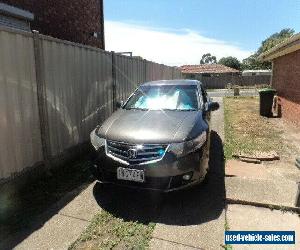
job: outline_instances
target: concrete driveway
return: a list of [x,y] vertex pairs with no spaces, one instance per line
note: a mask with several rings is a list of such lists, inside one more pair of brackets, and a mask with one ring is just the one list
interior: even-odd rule
[[94,215],[105,210],[122,219],[144,223],[152,222],[157,223],[151,243],[152,250],[158,248],[171,249],[197,249],[205,247],[207,249],[218,249],[223,242],[223,236],[225,220],[224,205],[225,192],[223,147],[222,143],[223,133],[222,99],[220,97],[221,109],[212,116],[213,130],[211,134],[211,154],[209,180],[207,184],[187,190],[169,194],[165,194],[126,189],[108,185],[104,186],[96,182],[92,183],[85,189],[71,198],[67,197],[46,212],[48,221],[42,220],[38,222],[35,231],[25,237],[18,244],[5,242],[0,243],[3,249],[7,249],[13,245],[15,249],[65,249],[79,237],[81,233],[89,224]]
[[[224,138],[224,121],[223,100],[219,97],[212,98],[220,103],[220,109],[212,114],[212,124],[209,179],[206,184],[183,191],[166,194],[127,189],[109,185],[104,186],[96,182],[92,184],[61,209],[47,222],[18,245],[15,249],[66,249],[81,233],[88,224],[94,215],[102,210],[106,210],[115,216],[128,221],[137,221],[141,223],[155,222],[156,224],[150,244],[150,249],[223,249],[225,226],[231,230],[295,230],[297,236],[300,232],[300,221],[298,215],[290,212],[274,211],[268,208],[255,207],[255,203],[251,205],[239,204],[226,204],[227,195],[244,194],[235,188],[231,190],[230,181],[225,175],[223,144]],[[260,245],[235,245],[233,249],[262,249]],[[277,248],[273,246],[267,246],[267,249],[300,249],[300,240],[296,245]],[[237,187],[246,187],[245,182],[241,182]],[[226,190],[231,192],[226,195]],[[253,193],[250,188],[249,194]]]
[[224,170],[224,160],[222,139],[224,134],[223,125],[223,113],[222,98],[217,98],[221,105],[220,110],[214,113],[212,120],[210,170],[208,182],[204,185],[199,186],[188,190],[166,194],[153,193],[149,192],[125,189],[112,186],[103,186],[97,183],[94,187],[94,195],[100,207],[118,217],[128,220],[144,223],[152,222],[157,223],[151,243],[151,249],[220,249],[223,243],[223,239],[225,222],[225,193]]
[[216,149],[213,153],[215,156],[212,162],[213,167],[207,184],[187,190],[168,194],[164,194],[134,190],[120,188],[113,186],[103,186],[98,183],[94,187],[94,195],[100,207],[105,210],[124,220],[137,221],[143,223],[153,222],[157,224],[153,234],[153,238],[151,244],[151,249],[203,249],[219,249],[223,241],[225,219],[224,206],[225,191],[224,180],[224,162],[222,159],[222,144],[219,136],[214,132],[212,135],[215,145],[211,147]]

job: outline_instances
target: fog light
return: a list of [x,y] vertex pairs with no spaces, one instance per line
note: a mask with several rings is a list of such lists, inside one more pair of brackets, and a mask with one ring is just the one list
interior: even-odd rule
[[192,178],[192,174],[186,174],[182,176],[182,177],[184,181],[188,181]]

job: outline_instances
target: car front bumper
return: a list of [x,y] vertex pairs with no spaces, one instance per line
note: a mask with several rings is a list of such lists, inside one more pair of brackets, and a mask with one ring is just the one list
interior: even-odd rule
[[[208,167],[208,160],[204,153],[200,150],[179,158],[170,153],[166,153],[163,159],[157,162],[143,165],[125,165],[107,156],[104,149],[99,149],[95,159],[91,165],[91,169],[95,177],[102,183],[111,183],[128,187],[146,189],[164,191],[166,192],[184,188],[201,182],[205,177]],[[145,181],[142,183],[117,179],[117,170],[119,167],[132,169],[143,170],[145,175]],[[192,177],[188,180],[184,180],[183,176],[188,174]]]

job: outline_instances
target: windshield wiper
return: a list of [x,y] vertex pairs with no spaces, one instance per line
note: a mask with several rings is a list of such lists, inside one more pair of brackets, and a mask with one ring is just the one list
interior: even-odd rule
[[175,111],[177,109],[162,109],[160,110],[169,111]]
[[163,109],[161,110],[168,111],[196,111],[196,109]]
[[197,111],[197,109],[175,109],[178,111]]
[[140,110],[147,111],[150,109],[141,108],[137,108],[131,107],[133,108],[124,108],[127,110]]

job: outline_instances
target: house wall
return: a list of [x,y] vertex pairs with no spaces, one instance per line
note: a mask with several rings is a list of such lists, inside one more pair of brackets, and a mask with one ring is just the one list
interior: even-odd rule
[[300,50],[291,53],[274,59],[273,64],[273,69],[272,86],[277,90],[280,101],[282,116],[288,120],[299,125],[300,125]]
[[[93,46],[104,49],[104,39],[103,16],[103,0],[25,0],[2,0],[1,2],[26,10],[31,12],[35,15],[35,19],[32,23],[31,28],[37,30],[43,34],[52,36],[61,39],[83,44]],[[93,37],[92,32],[99,32],[98,38]]]

